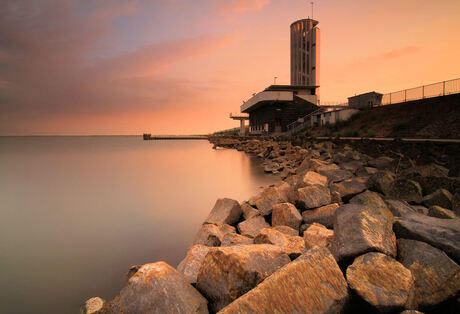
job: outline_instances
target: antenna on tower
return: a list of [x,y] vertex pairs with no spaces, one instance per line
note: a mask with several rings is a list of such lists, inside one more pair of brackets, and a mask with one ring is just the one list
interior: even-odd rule
[[313,14],[314,12],[314,2],[311,2],[312,17],[313,20],[314,18]]

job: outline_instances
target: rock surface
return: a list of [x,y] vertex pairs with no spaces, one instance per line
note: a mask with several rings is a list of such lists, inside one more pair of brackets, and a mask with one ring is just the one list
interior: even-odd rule
[[311,248],[315,246],[327,247],[333,239],[334,231],[328,229],[322,225],[317,223],[313,223],[313,224],[307,227],[303,233],[303,237],[305,242],[305,245],[307,249]]
[[222,241],[221,246],[225,246],[242,245],[253,244],[253,239],[249,237],[234,233],[228,233],[223,237]]
[[208,246],[220,246],[220,245],[225,234],[234,232],[237,230],[233,226],[227,225],[218,226],[211,224],[206,224],[201,226],[195,237],[194,244],[200,244]]
[[227,224],[231,225],[237,222],[242,214],[242,210],[240,205],[239,205],[238,201],[231,199],[227,198],[223,198],[217,200],[217,201],[204,223],[207,224],[211,224],[220,225]]
[[305,252],[305,242],[302,237],[298,236],[290,236],[271,228],[266,228],[261,230],[259,234],[254,238],[254,244],[271,244],[279,247],[292,259],[296,258]]
[[410,291],[413,285],[414,281],[411,271],[406,268],[400,263],[385,254],[372,252],[363,255],[356,258],[352,265],[347,268],[346,274],[348,283],[351,289],[355,291],[357,294],[374,307],[381,311],[385,312],[403,308],[408,300]]
[[337,313],[343,312],[349,299],[349,294],[347,284],[340,269],[329,251],[324,248],[314,248],[296,260],[290,263],[269,277],[256,287],[223,309],[220,313]]
[[270,226],[269,224],[268,224],[263,216],[255,216],[238,224],[238,230],[242,235],[254,238],[262,229],[271,227]]
[[327,205],[331,203],[331,197],[330,190],[326,187],[318,185],[314,185],[298,189],[295,194],[295,198],[296,204],[301,208],[307,209],[311,209]]
[[348,179],[350,180],[346,180],[339,183],[335,183],[331,185],[331,192],[338,192],[340,196],[344,201],[349,199],[355,195],[360,193],[366,190],[366,185],[360,181],[356,179]]
[[208,313],[207,300],[192,286],[187,281],[179,272],[164,262],[143,265],[136,274],[131,277],[126,285],[120,292],[120,294],[111,301],[108,306],[113,313],[204,313]]
[[415,279],[413,295],[408,305],[408,308],[415,309],[430,307],[441,303],[449,298],[456,296],[460,289],[460,267],[453,261],[442,251],[423,242],[404,239],[397,240],[398,248],[398,260],[407,268],[411,271]]
[[383,170],[376,173],[370,176],[368,180],[367,185],[370,190],[378,192],[384,194],[388,194],[388,193],[391,189],[395,179],[394,174],[387,170]]
[[287,226],[292,228],[298,230],[302,221],[302,216],[294,205],[290,203],[282,203],[273,205],[272,210],[272,226]]
[[272,210],[272,206],[276,204],[285,202],[283,198],[278,189],[278,188],[274,187],[270,187],[266,189],[265,189],[254,203],[259,210],[261,214],[265,216],[271,214]]
[[457,263],[460,263],[460,220],[456,219],[442,219],[431,217],[416,213],[414,213],[403,217],[395,217],[394,225],[393,228],[398,238],[410,239],[425,242],[443,251]]
[[287,235],[292,236],[299,236],[299,230],[296,230],[290,227],[286,226],[275,226],[271,228],[273,229]]
[[317,208],[313,210],[307,210],[302,213],[303,221],[307,224],[318,223],[323,225],[328,228],[332,228],[334,223],[334,216],[336,211],[339,207],[339,204],[336,203]]
[[286,264],[290,262],[289,257],[278,247],[271,245],[243,245],[239,246],[225,247],[211,249],[204,260],[198,276],[197,285],[197,289],[208,299],[210,309],[215,312],[221,309],[256,286],[266,278]]
[[395,180],[391,189],[388,193],[388,196],[392,198],[406,201],[410,203],[414,203],[419,204],[422,202],[422,189],[419,183],[415,181],[411,180],[403,179]]
[[194,245],[190,247],[185,258],[178,264],[177,271],[183,275],[187,279],[189,283],[196,283],[198,273],[204,259],[208,252],[210,248],[209,246],[201,245]]
[[101,298],[97,297],[93,297],[93,298],[88,299],[84,304],[81,309],[81,313],[84,314],[92,314],[97,313],[103,309],[106,304],[106,301]]
[[243,214],[244,219],[249,219],[255,216],[259,215],[258,211],[248,203],[245,202],[241,204],[241,207]]
[[365,205],[357,204],[347,204],[342,206],[337,210],[334,222],[334,236],[330,246],[331,251],[337,260],[341,260],[355,257],[366,252],[377,251],[395,257],[396,255],[396,237],[392,230],[393,216],[389,209],[376,207],[369,207]]
[[328,178],[316,172],[312,171],[307,171],[305,175],[301,177],[298,184],[298,188],[312,185],[316,185],[327,186],[328,180]]
[[455,214],[451,210],[438,206],[434,205],[429,208],[428,216],[444,219],[453,219],[457,218]]
[[448,191],[444,189],[438,189],[438,190],[431,194],[424,197],[423,200],[423,204],[428,207],[436,205],[439,206],[449,209],[452,209],[452,194]]

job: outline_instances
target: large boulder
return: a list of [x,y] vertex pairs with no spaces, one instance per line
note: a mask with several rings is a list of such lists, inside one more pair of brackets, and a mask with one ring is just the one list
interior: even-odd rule
[[272,210],[272,226],[287,226],[292,228],[298,230],[302,221],[302,216],[294,205],[290,203],[282,203],[273,205]]
[[272,206],[276,204],[285,202],[277,187],[269,187],[263,191],[255,202],[254,202],[256,206],[259,210],[261,214],[265,216],[271,214],[272,210]]
[[200,244],[208,246],[220,246],[224,236],[228,233],[235,233],[236,231],[235,227],[228,225],[224,225],[218,226],[211,224],[203,224],[200,228],[195,237],[194,243],[195,245]]
[[280,194],[282,199],[286,202],[290,202],[290,199],[292,194],[294,190],[293,186],[292,186],[288,183],[284,181],[277,185],[276,186]]
[[307,210],[302,213],[303,221],[307,224],[318,223],[323,225],[329,228],[333,227],[335,211],[339,208],[339,204],[335,203],[317,208],[313,210]]
[[305,242],[305,245],[307,249],[317,246],[327,247],[333,239],[334,231],[328,229],[322,225],[317,223],[313,223],[306,228],[303,233],[303,237]]
[[250,205],[249,203],[245,202],[241,204],[241,208],[242,210],[244,219],[249,219],[255,216],[259,215],[259,214],[258,210]]
[[191,284],[196,283],[198,273],[202,263],[204,259],[210,248],[209,246],[201,245],[192,245],[187,252],[186,257],[178,264],[177,271],[181,273]]
[[270,226],[269,224],[268,224],[263,216],[255,216],[238,224],[238,230],[242,235],[254,238],[262,229],[271,227]]
[[449,209],[452,209],[452,194],[448,191],[444,189],[438,189],[438,190],[431,194],[424,197],[423,200],[423,204],[428,207],[436,205],[439,206]]
[[331,170],[319,172],[323,175],[330,181],[333,182],[340,182],[349,179],[353,177],[353,173],[351,171],[340,169],[336,169],[338,170]]
[[269,277],[256,287],[223,309],[220,313],[249,313],[253,314],[264,313],[340,313],[344,311],[349,299],[349,294],[347,284],[340,269],[328,249],[318,247],[310,250]]
[[380,208],[384,209],[388,209],[387,205],[386,204],[380,196],[380,195],[374,192],[368,190],[364,192],[353,197],[350,201],[351,204],[360,204],[365,205],[368,207]]
[[388,191],[387,195],[391,198],[403,200],[412,203],[420,204],[422,201],[422,189],[419,183],[415,181],[406,179],[399,179],[394,181],[392,188]]
[[347,162],[343,162],[339,164],[342,169],[350,171],[353,173],[354,173],[363,166],[363,162],[355,160]]
[[328,182],[328,178],[316,172],[312,171],[307,171],[299,180],[298,184],[298,188],[304,187],[312,185],[316,185],[327,186]]
[[394,164],[395,162],[395,160],[389,157],[384,156],[369,160],[368,163],[369,166],[374,167],[380,170],[387,169],[391,168]]
[[221,246],[227,246],[240,245],[253,244],[253,239],[249,237],[234,233],[229,233],[225,235],[224,236],[222,240]]
[[376,207],[371,207],[360,204],[347,204],[342,206],[337,210],[334,222],[334,236],[330,246],[331,251],[337,260],[343,260],[353,258],[359,255],[367,252],[376,251],[395,257],[396,255],[396,237],[392,230],[393,216],[390,210],[386,208]]
[[204,223],[207,224],[211,224],[220,225],[227,224],[231,225],[237,223],[242,214],[242,210],[241,207],[237,201],[232,199],[227,198],[223,198],[217,200],[215,205],[206,219]]
[[356,178],[352,179],[350,179],[343,181],[339,183],[335,183],[330,186],[331,192],[338,192],[342,200],[347,201],[352,197],[355,195],[360,193],[366,190],[366,185],[362,182]]
[[398,249],[398,260],[407,268],[411,271],[415,279],[413,295],[408,304],[408,308],[413,309],[431,307],[440,303],[452,297],[455,297],[460,290],[460,267],[442,251],[423,242],[405,239],[400,239],[397,241]]
[[428,216],[444,219],[453,219],[457,218],[455,214],[451,210],[438,206],[434,205],[429,208]]
[[349,286],[354,292],[374,307],[383,312],[391,311],[403,308],[407,302],[414,280],[411,271],[406,268],[400,263],[394,259],[384,254],[380,253],[371,252],[358,257],[354,260],[353,264],[347,268],[346,275]]
[[210,250],[203,262],[198,275],[197,285],[197,289],[208,299],[210,310],[214,312],[218,311],[239,297],[255,287],[266,278],[286,264],[290,262],[289,257],[278,247],[271,245],[241,245],[238,246],[214,248]]
[[412,213],[403,217],[395,217],[393,229],[398,238],[405,238],[425,242],[437,248],[442,250],[457,263],[460,263],[460,219],[442,219],[431,217],[416,213]]
[[459,217],[460,217],[460,191],[458,191],[453,195],[452,200],[452,209],[455,214]]
[[357,176],[362,177],[369,177],[378,172],[378,169],[377,169],[373,167],[361,167],[363,168],[359,168],[355,173]]
[[406,217],[406,216],[411,214],[416,213],[416,210],[406,202],[405,201],[395,200],[386,200],[387,207],[388,207],[395,217]]
[[367,182],[367,185],[370,190],[378,192],[384,194],[388,194],[394,184],[395,178],[394,174],[387,170],[383,170],[376,173],[370,176]]
[[284,234],[291,236],[299,236],[299,232],[298,228],[297,230],[287,226],[279,225],[281,226],[275,226],[271,228],[275,230],[276,230]]
[[305,241],[299,236],[291,236],[271,228],[265,228],[260,231],[258,235],[254,239],[254,244],[271,244],[279,247],[292,259],[293,259],[304,253],[306,248],[305,245]]
[[125,287],[120,291],[119,295],[112,300],[108,306],[111,313],[208,313],[207,301],[185,278],[182,274],[164,262],[143,265],[128,281]]
[[317,185],[312,185],[314,186],[309,186],[301,188],[296,191],[294,196],[296,205],[297,205],[301,208],[306,209],[311,209],[327,205],[331,203],[331,194],[329,188],[323,186]]

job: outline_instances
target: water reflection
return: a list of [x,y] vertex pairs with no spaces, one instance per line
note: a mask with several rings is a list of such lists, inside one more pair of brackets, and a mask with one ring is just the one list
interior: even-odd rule
[[197,229],[219,197],[230,197],[242,201],[257,193],[260,187],[275,183],[276,177],[264,174],[257,158],[232,150],[212,150],[210,144],[204,141],[143,141],[137,137],[26,137],[22,138],[0,138],[0,214],[0,259],[2,263],[0,270],[0,313],[77,313],[80,303],[92,295],[111,299],[125,283],[124,274],[131,265],[163,260],[174,266],[183,258],[186,248],[191,244]]

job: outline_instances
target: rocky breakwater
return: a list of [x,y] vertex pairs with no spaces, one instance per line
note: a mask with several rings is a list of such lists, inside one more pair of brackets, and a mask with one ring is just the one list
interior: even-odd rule
[[[112,301],[107,302],[99,298],[92,298],[86,302],[83,309],[85,313],[354,313],[402,312],[458,313],[460,302],[460,257],[459,178],[448,177],[448,170],[437,164],[421,165],[407,164],[386,156],[374,158],[354,150],[351,146],[339,149],[331,142],[318,143],[304,148],[285,143],[253,140],[211,139],[217,147],[237,149],[263,158],[265,171],[281,175],[284,182],[266,188],[261,193],[242,203],[229,199],[219,199],[198,231],[192,245],[177,270],[162,262],[132,268],[127,284]],[[436,178],[437,186],[433,187],[427,177]]]

